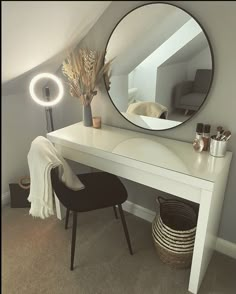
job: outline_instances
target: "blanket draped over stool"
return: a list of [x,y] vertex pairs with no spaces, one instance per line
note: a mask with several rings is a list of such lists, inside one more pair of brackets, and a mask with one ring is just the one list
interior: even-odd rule
[[51,169],[57,167],[59,172],[59,177],[65,185],[74,190],[79,190],[84,188],[84,186],[77,176],[73,172],[69,165],[65,160],[55,148],[51,142],[46,138],[42,136],[38,136],[32,143],[27,157],[30,174],[30,192],[28,200],[31,204],[30,212],[28,213],[35,217],[39,217],[43,219],[50,216],[54,214],[53,203],[53,191],[51,181]]

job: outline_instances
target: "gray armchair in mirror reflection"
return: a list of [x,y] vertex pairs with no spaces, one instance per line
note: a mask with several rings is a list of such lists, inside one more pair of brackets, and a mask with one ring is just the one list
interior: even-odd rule
[[196,72],[194,81],[184,81],[176,85],[173,90],[173,104],[176,109],[184,109],[186,115],[189,110],[196,111],[197,111],[205,99],[206,97],[207,92],[210,86],[211,78],[212,74],[212,70],[208,69],[198,69]]

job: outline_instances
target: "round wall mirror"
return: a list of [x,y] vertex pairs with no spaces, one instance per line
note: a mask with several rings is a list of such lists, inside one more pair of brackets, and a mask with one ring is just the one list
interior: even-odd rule
[[113,104],[126,120],[140,127],[151,130],[163,130],[173,128],[187,121],[198,111],[205,101],[211,87],[213,76],[213,53],[208,37],[198,21],[185,11],[171,4],[163,3],[152,3],[136,8],[123,17],[115,27],[107,43],[105,61],[113,60],[111,67],[112,73],[108,93]]

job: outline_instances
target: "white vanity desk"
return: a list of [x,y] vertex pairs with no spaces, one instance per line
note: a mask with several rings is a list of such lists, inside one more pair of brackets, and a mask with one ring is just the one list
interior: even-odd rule
[[[95,129],[91,127],[84,127],[82,123],[78,123],[50,133],[47,136],[50,141],[54,143],[56,147],[65,158],[93,167],[154,188],[200,204],[195,243],[188,290],[193,293],[197,293],[203,278],[215,246],[224,195],[232,155],[229,151],[224,158],[215,158],[211,156],[207,152],[197,153],[192,149],[192,144],[127,130],[103,125],[101,129]],[[61,206],[57,206],[57,215],[60,215],[59,208]]]

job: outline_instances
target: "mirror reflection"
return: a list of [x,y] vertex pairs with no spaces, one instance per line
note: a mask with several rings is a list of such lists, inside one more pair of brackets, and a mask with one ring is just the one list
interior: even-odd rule
[[175,6],[163,3],[153,3],[137,8],[129,13],[117,24],[108,41],[105,62],[114,58],[112,65],[112,72],[110,89],[108,93],[117,110],[127,119],[134,124],[143,128],[161,130],[175,127],[187,120],[198,111],[205,100],[210,88],[213,76],[212,67],[213,62],[211,49],[207,37],[198,22],[186,12]]

